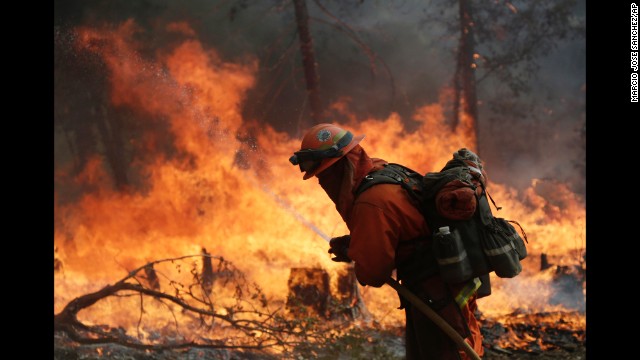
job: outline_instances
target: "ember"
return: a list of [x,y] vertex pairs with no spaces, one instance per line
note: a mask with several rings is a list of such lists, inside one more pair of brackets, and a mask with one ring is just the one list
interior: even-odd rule
[[572,352],[584,346],[585,340],[585,326],[584,315],[577,312],[554,312],[531,314],[514,312],[494,320],[490,319],[482,319],[483,323],[482,332],[485,337],[484,344],[488,348],[508,353],[528,353],[539,354],[544,351],[558,349]]

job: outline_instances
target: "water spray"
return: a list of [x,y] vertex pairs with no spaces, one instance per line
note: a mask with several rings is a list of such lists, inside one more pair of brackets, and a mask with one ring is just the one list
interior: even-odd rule
[[279,196],[265,185],[260,185],[261,189],[270,196],[283,208],[292,215],[301,223],[318,235],[323,239],[329,243],[332,238],[317,227],[317,226],[307,219],[294,208],[284,199]]

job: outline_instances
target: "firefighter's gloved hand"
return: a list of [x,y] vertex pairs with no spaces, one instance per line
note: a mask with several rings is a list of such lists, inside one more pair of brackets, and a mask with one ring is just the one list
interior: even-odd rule
[[348,257],[347,252],[349,247],[350,241],[350,235],[346,235],[338,237],[332,238],[329,243],[330,247],[328,253],[335,255],[331,260],[337,262],[343,262],[350,263],[352,260]]

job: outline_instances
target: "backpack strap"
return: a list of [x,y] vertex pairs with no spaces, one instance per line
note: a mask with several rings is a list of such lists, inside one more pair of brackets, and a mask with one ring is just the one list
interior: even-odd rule
[[[382,184],[396,184],[401,186],[406,190],[410,197],[417,201],[416,206],[420,211],[421,202],[423,194],[423,175],[411,169],[399,164],[389,163],[382,169],[372,172],[365,176],[355,193],[356,197],[368,189],[375,185]],[[428,246],[424,244],[425,236],[418,237],[401,243],[397,246],[413,246],[414,250],[409,256],[402,261],[396,264],[397,274],[398,278],[402,280],[403,284],[411,288],[415,285],[422,279],[435,275],[438,271],[437,264],[430,245]]]
[[387,163],[384,168],[370,173],[366,175],[361,183],[358,187],[355,193],[356,197],[366,190],[375,185],[380,184],[399,184],[408,192],[411,197],[420,202],[422,197],[422,180],[423,176],[415,171],[402,165],[393,163]]
[[484,191],[488,197],[489,198],[496,209],[498,211],[502,209],[502,207],[497,206],[495,202],[484,186],[484,182],[483,185],[483,187]]

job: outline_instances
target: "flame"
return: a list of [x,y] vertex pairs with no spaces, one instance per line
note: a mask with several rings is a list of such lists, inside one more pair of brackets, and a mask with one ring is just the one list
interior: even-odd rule
[[[189,35],[187,39],[172,47],[158,51],[152,60],[141,56],[134,36],[139,30],[131,19],[115,28],[78,28],[77,50],[98,53],[108,69],[112,106],[131,108],[141,121],[150,118],[165,120],[174,139],[173,147],[187,156],[168,157],[159,155],[151,161],[134,161],[132,165],[148,180],[144,191],[116,191],[110,182],[106,164],[98,155],[91,159],[80,174],[73,177],[62,166],[56,173],[54,246],[56,259],[62,270],[55,273],[54,312],[58,312],[73,298],[98,289],[123,277],[127,272],[152,260],[200,253],[201,248],[230,260],[263,288],[267,296],[282,299],[287,295],[287,278],[292,267],[321,267],[334,274],[344,266],[332,262],[327,252],[327,243],[298,221],[300,215],[332,237],[349,233],[332,203],[314,180],[302,181],[302,174],[286,160],[299,146],[299,140],[265,125],[257,125],[241,116],[241,107],[248,91],[255,85],[258,62],[253,58],[240,63],[226,62],[214,49],[204,46],[185,23],[172,24],[167,30]],[[523,273],[514,279],[493,279],[493,295],[478,302],[483,313],[492,316],[513,312],[516,308],[533,310],[568,309],[561,301],[551,306],[553,272],[539,272],[539,254],[546,253],[556,266],[575,265],[585,246],[585,210],[583,202],[564,185],[535,180],[524,194],[496,182],[489,185],[491,195],[503,209],[499,216],[519,221],[527,233],[529,255]],[[348,117],[349,121],[341,125],[355,133],[368,135],[362,144],[372,156],[404,164],[420,172],[435,171],[441,168],[458,148],[475,144],[474,123],[464,116],[455,131],[446,123],[442,104],[450,97],[450,90],[443,89],[440,103],[426,105],[416,109],[413,119],[418,125],[414,131],[408,131],[397,113],[384,119]],[[364,287],[362,294],[371,313],[383,325],[398,325],[405,321],[397,296],[390,287],[376,288]],[[106,300],[83,314],[83,320],[101,324],[108,318],[127,329],[136,328],[138,307]],[[64,186],[92,188],[75,201],[67,201],[58,189]],[[150,150],[162,145],[151,131],[137,140]],[[236,136],[250,128],[257,141],[254,148],[249,148]],[[349,99],[342,99],[331,107],[331,111],[349,113]],[[248,166],[238,166],[238,151],[248,153]],[[171,315],[156,324],[158,331],[171,327]]]
[[538,349],[543,351],[557,348],[552,338],[560,336],[578,341],[585,341],[585,335],[584,329],[586,326],[585,318],[577,312],[546,312],[538,314],[517,314],[509,316],[498,317],[498,320],[506,326],[506,333],[502,334],[494,343],[499,347],[505,349],[530,349],[532,344]]

